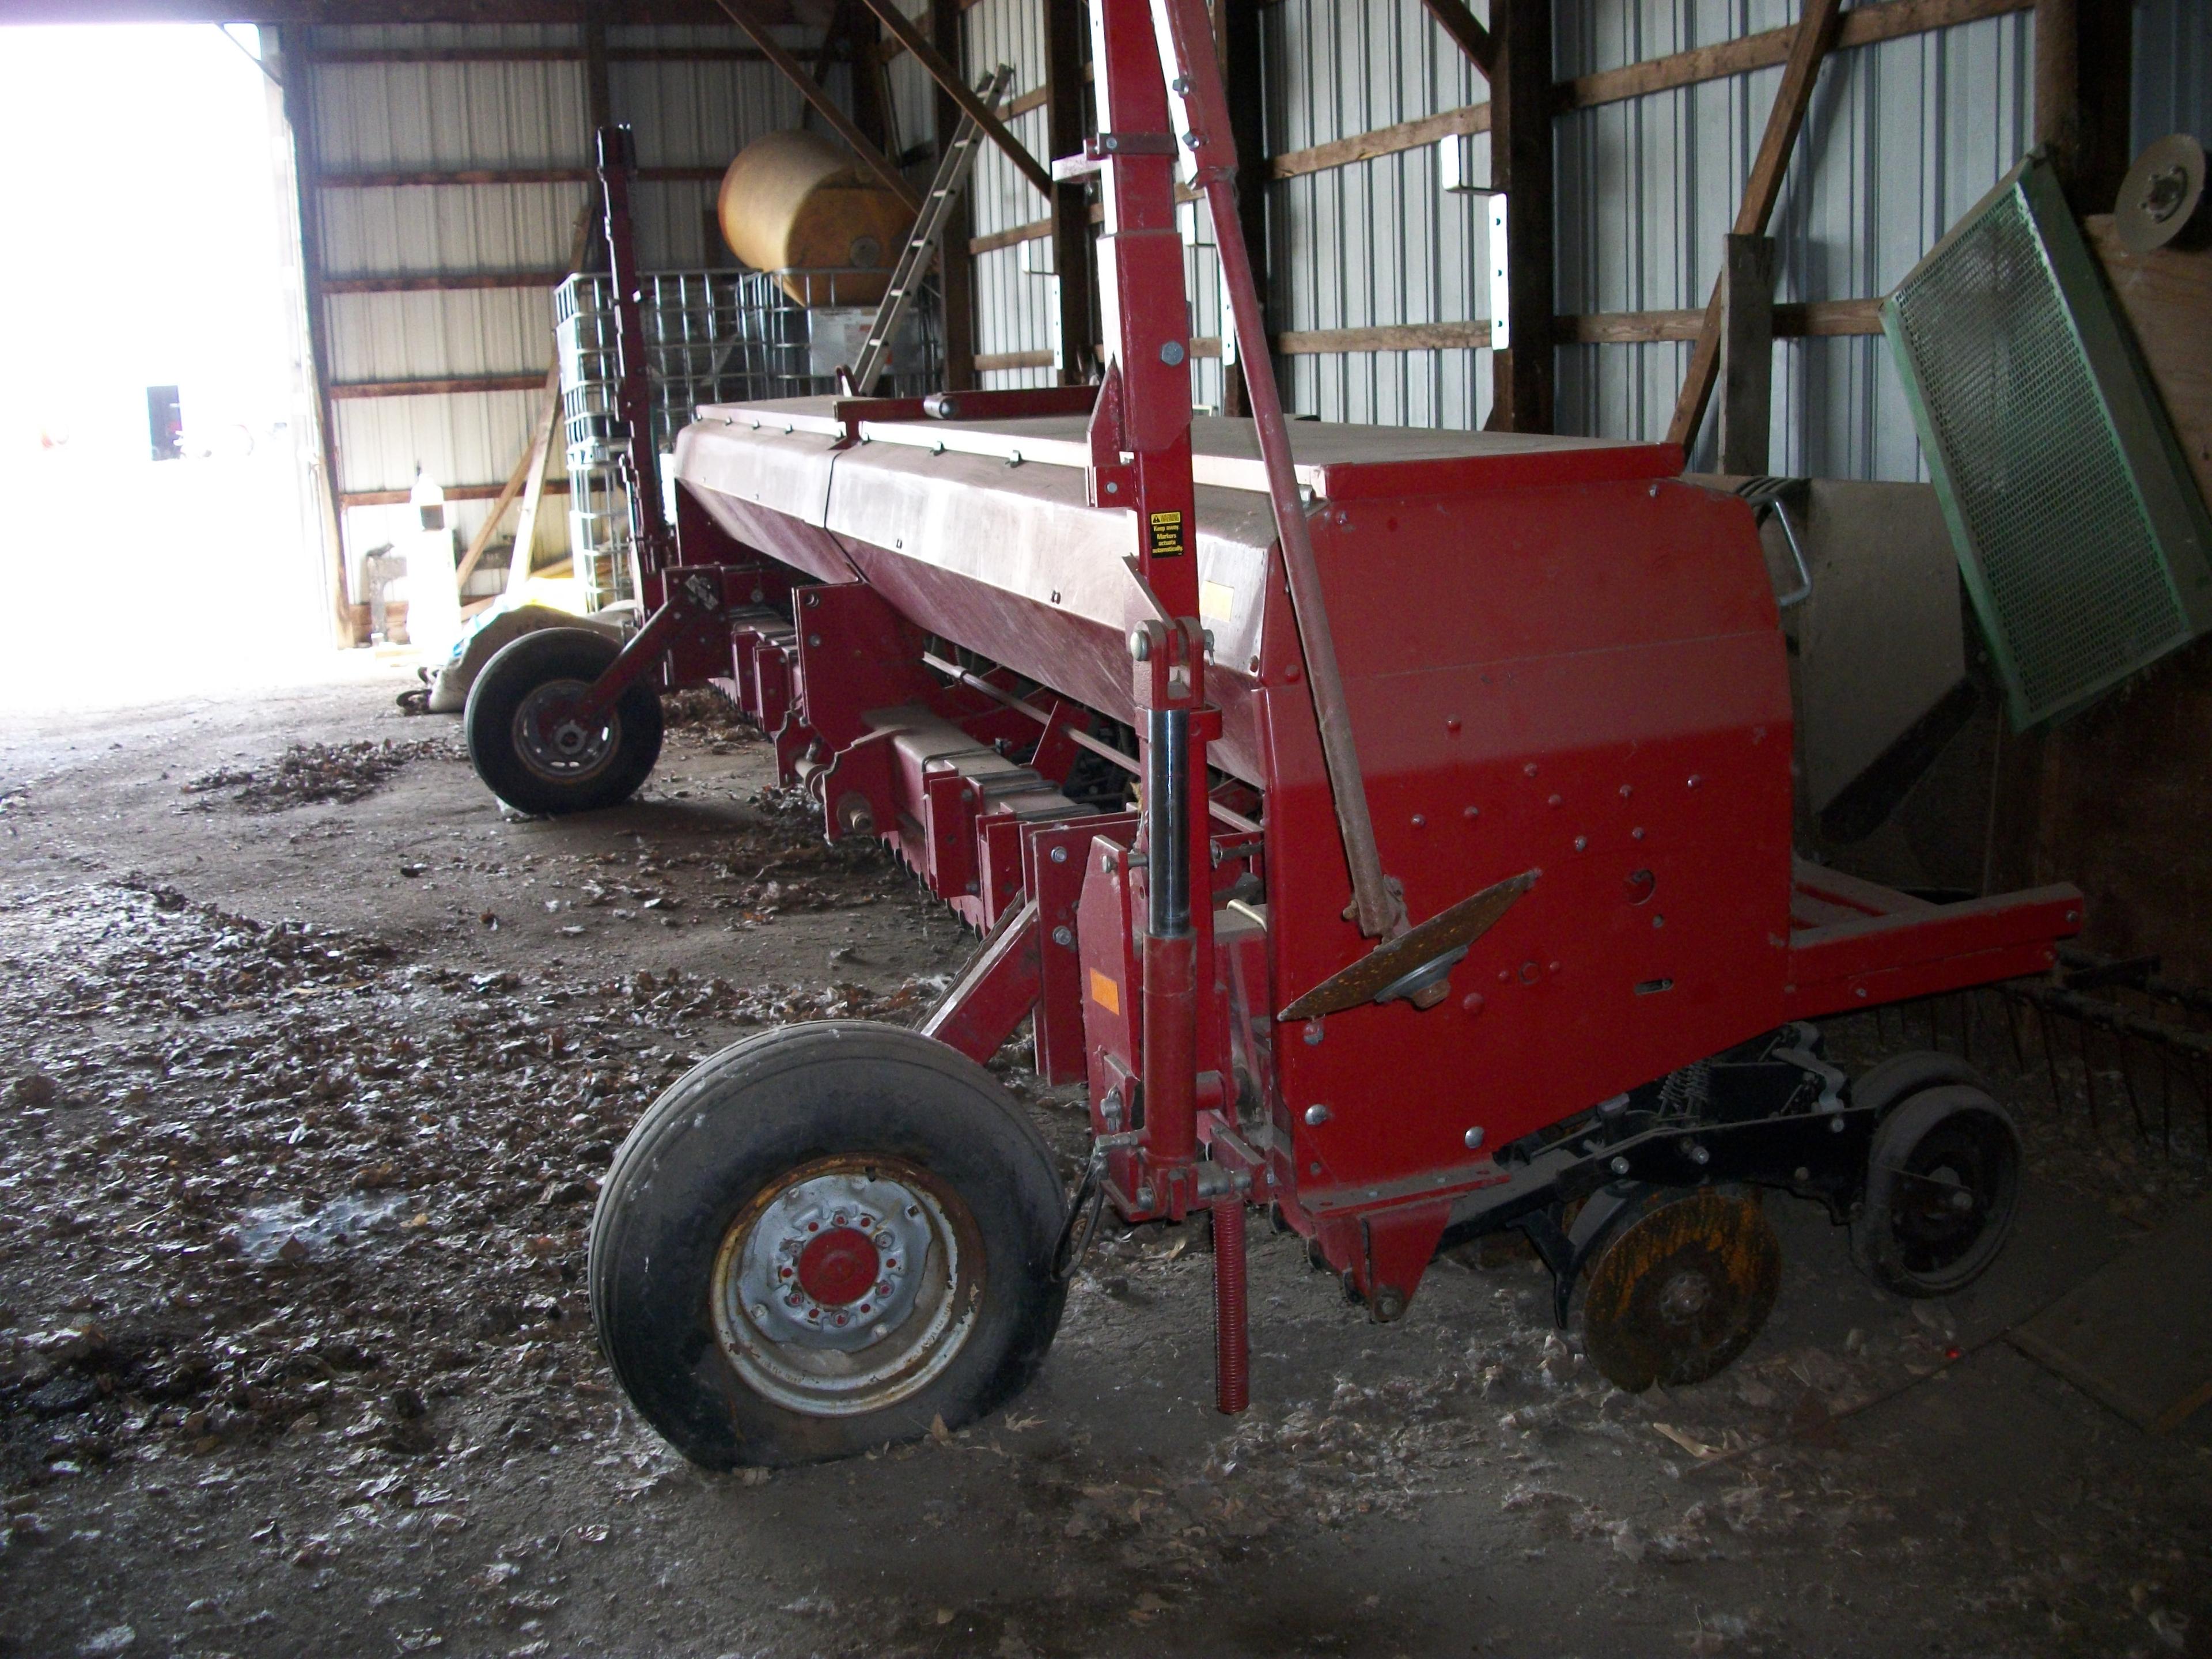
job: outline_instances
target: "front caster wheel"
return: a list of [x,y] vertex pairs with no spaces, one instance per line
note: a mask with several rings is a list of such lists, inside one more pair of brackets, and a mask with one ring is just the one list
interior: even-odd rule
[[1925,1298],[1953,1294],[1980,1276],[2008,1238],[2016,1213],[2022,1157],[2018,1130],[2000,1104],[1978,1087],[1953,1083],[1915,1092],[1881,1121],[1874,1135],[1863,1206],[1851,1224],[1854,1258],[1875,1282],[1900,1295]]
[[1781,1255],[1778,1240],[1755,1194],[1709,1187],[1686,1192],[1652,1189],[1631,1204],[1587,1270],[1581,1290],[1581,1322],[1585,1352],[1601,1373],[1626,1392],[1706,1381],[1737,1358],[1764,1326],[1778,1293]]
[[1056,1328],[1065,1297],[1050,1262],[1063,1218],[1063,1195],[1044,1141],[1006,1093],[980,1067],[938,1042],[898,1028],[848,1020],[781,1028],[737,1045],[704,1062],[665,1093],[631,1133],[609,1173],[592,1221],[590,1289],[600,1343],[632,1404],[679,1451],[705,1467],[791,1464],[840,1456],[970,1421],[1012,1395],[1036,1370]]
[[628,687],[604,715],[587,722],[569,718],[566,710],[615,659],[619,647],[605,635],[580,629],[548,629],[523,635],[502,648],[484,665],[470,691],[463,720],[471,762],[478,776],[502,801],[526,814],[557,815],[619,805],[636,791],[657,762],[663,738],[661,709],[654,687],[642,679]]

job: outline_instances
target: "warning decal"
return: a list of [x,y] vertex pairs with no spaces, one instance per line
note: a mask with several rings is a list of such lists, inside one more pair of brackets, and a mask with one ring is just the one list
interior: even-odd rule
[[1149,516],[1149,551],[1152,556],[1180,556],[1185,552],[1184,529],[1184,514],[1179,510],[1152,513]]

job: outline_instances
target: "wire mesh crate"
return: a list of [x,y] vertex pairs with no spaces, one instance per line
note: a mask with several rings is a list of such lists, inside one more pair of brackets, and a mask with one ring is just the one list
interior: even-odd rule
[[[642,276],[641,313],[647,352],[654,449],[665,454],[701,405],[832,393],[836,368],[851,364],[873,319],[885,272],[823,270],[658,272]],[[635,597],[629,507],[609,444],[617,427],[617,327],[611,279],[605,272],[572,275],[555,290],[555,311],[566,459],[570,481],[570,538],[578,575],[594,609]],[[918,396],[937,388],[939,357],[932,296],[925,295],[908,311],[878,395]]]

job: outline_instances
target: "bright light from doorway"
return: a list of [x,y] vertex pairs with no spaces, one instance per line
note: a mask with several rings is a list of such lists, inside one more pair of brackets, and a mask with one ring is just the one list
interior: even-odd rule
[[[0,483],[9,501],[7,535],[0,538],[0,691],[14,707],[108,705],[285,677],[327,651],[318,544],[301,507],[300,463],[307,437],[294,406],[299,318],[283,131],[252,29],[110,26],[0,30],[0,98],[18,149],[9,195],[9,257],[0,263]],[[147,392],[167,385],[180,389],[184,459],[155,460]]]

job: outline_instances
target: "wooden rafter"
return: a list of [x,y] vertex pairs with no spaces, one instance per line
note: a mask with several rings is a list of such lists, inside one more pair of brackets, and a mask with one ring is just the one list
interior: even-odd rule
[[872,142],[869,140],[790,52],[775,41],[766,28],[755,21],[743,4],[734,0],[716,0],[716,3],[738,24],[816,111],[823,116],[871,173],[911,210],[919,212],[920,200],[896,167]]
[[1036,160],[967,83],[961,72],[938,51],[892,0],[865,0],[889,33],[903,43],[947,97],[977,123],[1036,188],[1049,198],[1054,195],[1054,181],[1048,170]]
[[1492,73],[1495,55],[1494,42],[1489,30],[1472,13],[1462,0],[1424,0],[1425,5],[1437,23],[1455,42],[1462,52],[1486,77]]

